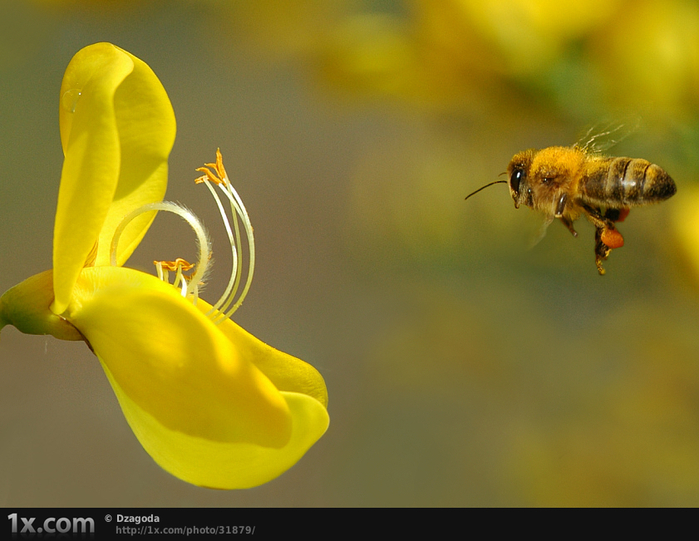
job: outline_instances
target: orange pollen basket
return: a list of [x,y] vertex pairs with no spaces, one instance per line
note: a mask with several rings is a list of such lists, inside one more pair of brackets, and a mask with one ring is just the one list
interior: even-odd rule
[[608,247],[613,249],[622,247],[624,244],[624,240],[622,236],[617,229],[605,229],[602,233],[601,238],[602,242]]

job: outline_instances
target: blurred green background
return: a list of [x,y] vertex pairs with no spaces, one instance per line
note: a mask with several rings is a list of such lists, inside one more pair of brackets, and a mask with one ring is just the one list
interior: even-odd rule
[[[699,194],[699,4],[693,1],[411,0],[169,0],[0,0],[0,292],[51,266],[52,230],[62,159],[58,128],[58,94],[64,69],[79,48],[108,40],[148,62],[168,91],[179,123],[167,198],[190,206],[211,229],[215,247],[227,245],[217,212],[205,189],[194,185],[195,168],[213,159],[218,146],[255,227],[259,263],[251,293],[233,319],[259,338],[316,366],[326,379],[330,396],[330,430],[293,469],[266,485],[246,491],[214,491],[187,485],[161,470],[143,450],[128,427],[96,358],[84,344],[26,335],[7,327],[0,343],[0,506],[244,506],[699,505]],[[678,195],[662,205],[634,210],[620,227],[627,245],[611,254],[602,278],[594,266],[594,229],[581,219],[576,240],[557,223],[533,249],[528,249],[543,220],[528,209],[514,210],[507,188],[497,185],[464,203],[464,196],[502,173],[513,154],[526,148],[573,144],[589,127],[619,122],[637,126],[611,153],[645,158],[662,166],[677,181]],[[153,272],[151,260],[193,257],[193,236],[175,218],[159,217],[129,265]],[[226,249],[219,248],[207,300],[217,299],[227,277]]]

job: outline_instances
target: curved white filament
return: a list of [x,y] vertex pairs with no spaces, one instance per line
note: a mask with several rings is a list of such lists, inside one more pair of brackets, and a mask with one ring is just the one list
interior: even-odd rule
[[[221,181],[216,183],[229,201],[232,218],[232,225],[222,201],[211,182],[205,177],[201,178],[213,196],[223,221],[231,248],[232,262],[231,274],[224,292],[206,315],[217,325],[227,319],[240,307],[250,288],[254,272],[255,262],[255,250],[253,228],[247,211],[239,195],[223,171]],[[122,219],[113,236],[110,251],[110,260],[112,265],[116,266],[116,256],[119,240],[125,229],[132,220],[143,213],[162,210],[176,214],[188,222],[196,234],[199,253],[199,259],[195,265],[195,272],[188,281],[183,274],[181,264],[176,267],[173,285],[180,288],[182,296],[192,299],[195,305],[198,297],[198,289],[209,269],[212,257],[211,243],[208,234],[198,218],[188,209],[172,202],[162,202],[145,205],[133,211]],[[239,220],[241,221],[247,245],[248,265],[245,281],[241,288],[243,280],[243,245]],[[170,270],[160,262],[156,262],[156,271],[159,279],[169,283]]]
[[[204,182],[216,201],[218,209],[221,214],[231,246],[232,256],[232,264],[231,275],[224,293],[214,305],[209,315],[217,325],[232,315],[242,303],[250,288],[253,276],[255,263],[255,251],[253,229],[246,209],[236,190],[232,186],[228,178],[223,178],[224,182],[217,185],[228,199],[230,204],[233,224],[233,229],[221,201],[210,181],[204,179]],[[248,246],[248,268],[246,280],[242,290],[238,293],[243,274],[241,261],[242,251],[242,244],[240,231],[239,218],[242,222]]]
[[[205,277],[210,265],[212,254],[211,242],[205,229],[198,218],[189,210],[175,203],[167,201],[163,202],[147,204],[133,211],[123,218],[116,230],[112,239],[110,254],[111,265],[116,266],[116,254],[119,241],[122,234],[127,225],[135,218],[144,213],[154,211],[165,211],[173,213],[184,219],[192,228],[197,238],[197,245],[199,253],[199,259],[195,266],[195,271],[188,282],[182,274],[181,266],[177,270],[174,282],[175,287],[180,287],[183,296],[192,298],[195,303],[198,296],[198,287]],[[162,280],[169,281],[169,271],[163,269],[161,264],[157,264],[158,277]]]

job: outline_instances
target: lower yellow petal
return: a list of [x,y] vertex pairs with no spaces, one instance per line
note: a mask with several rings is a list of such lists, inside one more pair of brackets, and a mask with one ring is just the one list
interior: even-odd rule
[[219,489],[242,489],[261,485],[277,477],[293,466],[324,433],[330,423],[327,411],[317,400],[302,394],[285,392],[281,393],[287,403],[292,419],[292,432],[288,443],[279,449],[248,443],[223,443],[189,435],[165,427],[153,416],[146,412],[123,391],[105,363],[102,363],[129,424],[143,447],[160,466],[173,475],[187,482],[200,486]]
[[[278,350],[264,343],[229,319],[221,323],[219,327],[230,340],[238,345],[240,352],[271,380],[279,391],[285,391],[305,394],[315,399],[327,409],[328,401],[328,394],[324,379],[318,371],[311,365],[299,359]],[[209,304],[201,301],[197,304],[205,314],[208,310]]]
[[287,403],[272,383],[239,350],[236,345],[172,286],[142,272],[120,267],[92,267],[83,270],[74,290],[73,300],[64,315],[85,337],[102,362],[122,402],[126,398],[165,429],[184,436],[220,443],[246,443],[279,448],[287,445],[292,431],[291,415]]

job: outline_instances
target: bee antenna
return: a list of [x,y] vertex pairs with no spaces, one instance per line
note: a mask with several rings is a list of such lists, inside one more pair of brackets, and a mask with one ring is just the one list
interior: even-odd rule
[[466,200],[472,196],[488,187],[489,187],[495,184],[502,183],[507,183],[507,181],[503,180],[499,180],[490,183],[478,189],[467,196],[466,196],[465,200]]

